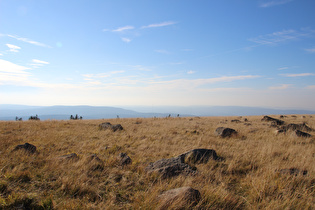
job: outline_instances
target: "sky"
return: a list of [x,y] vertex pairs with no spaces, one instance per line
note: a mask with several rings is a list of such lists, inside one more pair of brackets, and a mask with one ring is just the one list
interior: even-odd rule
[[207,106],[245,106],[279,108],[295,108],[315,110],[315,0],[309,0],[151,0],[0,0],[0,104],[51,105],[135,106],[190,106],[194,105]]

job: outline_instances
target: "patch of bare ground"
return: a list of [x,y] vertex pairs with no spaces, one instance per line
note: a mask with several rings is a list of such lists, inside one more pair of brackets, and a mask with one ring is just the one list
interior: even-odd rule
[[[198,196],[189,197],[185,194],[170,199],[167,204],[168,208],[177,209],[189,208],[196,209],[315,209],[315,203],[315,163],[315,147],[314,130],[307,132],[313,136],[305,138],[287,133],[274,134],[277,126],[268,121],[260,121],[264,116],[248,116],[244,117],[211,117],[135,119],[86,120],[74,121],[34,121],[0,122],[0,209],[141,209],[156,209],[164,206],[160,198],[167,192],[175,192],[174,189],[193,189],[199,192]],[[191,161],[187,163],[194,173],[180,173],[170,177],[163,177],[158,173],[147,173],[146,167],[157,160],[174,158],[194,149],[210,149],[215,151],[221,160],[211,158],[205,162]],[[281,118],[286,124],[305,124],[311,128],[315,128],[315,116],[289,116]],[[214,133],[219,126],[234,129],[238,134],[223,138]],[[99,129],[99,124],[109,121],[112,125],[121,124],[123,130]],[[36,152],[32,153],[14,149],[18,146],[26,143],[36,146]],[[128,164],[122,164],[123,157],[129,157]],[[279,115],[270,117],[280,119]],[[184,158],[181,163],[186,164]]]

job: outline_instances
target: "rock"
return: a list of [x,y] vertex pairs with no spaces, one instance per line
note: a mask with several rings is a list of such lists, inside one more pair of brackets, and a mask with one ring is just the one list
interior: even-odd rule
[[36,152],[36,146],[33,145],[28,143],[24,143],[26,144],[18,145],[12,150],[15,151],[20,150],[24,150],[24,151],[32,154]]
[[153,163],[151,163],[144,169],[149,173],[156,172],[160,174],[162,178],[167,178],[175,176],[182,174],[185,175],[194,174],[196,173],[194,169],[190,166],[184,162],[184,160],[180,157],[173,157],[175,158],[163,159],[159,160]]
[[284,123],[284,121],[277,119],[267,116],[265,116],[260,120],[263,121],[268,121],[273,122],[277,125],[283,125]]
[[122,164],[122,166],[131,164],[132,162],[131,158],[125,153],[120,153],[119,156],[119,161],[121,166]]
[[285,174],[294,175],[296,176],[300,174],[303,175],[307,175],[308,171],[306,170],[300,170],[296,168],[291,168],[287,169],[281,169],[276,171],[279,172],[281,174]]
[[112,125],[111,123],[107,122],[103,123],[102,122],[99,126],[100,129],[103,130],[110,129],[115,132],[115,131],[119,130],[123,130],[123,127],[119,124]]
[[308,138],[313,136],[309,134],[301,131],[299,130],[295,130],[295,135],[299,137],[305,137]]
[[183,158],[184,162],[187,163],[193,163],[191,164],[200,163],[207,163],[209,159],[218,160],[223,160],[217,154],[215,150],[209,149],[194,149],[192,150],[191,150],[178,156],[179,157]]
[[199,191],[190,187],[182,187],[163,192],[158,198],[160,203],[159,208],[160,209],[190,209],[198,203],[201,199],[201,195]]
[[78,159],[78,155],[75,153],[70,153],[72,154],[63,155],[58,157],[58,159],[63,160],[73,160]]
[[241,121],[237,119],[233,119],[235,120],[231,120],[231,122],[240,123]]
[[315,130],[311,128],[304,123],[300,124],[294,124],[292,123],[281,127],[283,129],[287,131],[288,130],[303,130],[309,132],[311,132]]
[[204,163],[208,162],[209,159],[217,160],[218,161],[223,160],[223,158],[219,157],[215,151],[216,150],[208,149],[194,149],[175,157],[167,159],[162,159],[148,165],[145,169],[148,173],[156,172],[160,174],[161,174],[162,178],[166,178],[176,176],[180,174],[187,175],[194,175],[196,172],[196,168],[189,165],[189,164]]
[[231,137],[233,135],[237,135],[237,131],[234,130],[234,129],[222,127],[218,127],[215,132],[216,135],[224,138],[227,137]]

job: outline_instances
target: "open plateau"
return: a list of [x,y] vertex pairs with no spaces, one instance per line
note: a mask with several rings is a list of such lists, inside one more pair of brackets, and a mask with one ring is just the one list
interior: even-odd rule
[[0,194],[0,209],[315,209],[315,164],[315,115],[271,115],[265,116],[220,117],[185,117],[123,118],[95,120],[39,120],[17,121],[0,121]]

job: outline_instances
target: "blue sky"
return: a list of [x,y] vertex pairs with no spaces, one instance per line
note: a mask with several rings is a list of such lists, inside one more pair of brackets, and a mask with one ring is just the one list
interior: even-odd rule
[[173,105],[187,106],[192,105],[230,105],[287,108],[299,108],[315,110],[315,1],[311,0],[163,0],[156,1],[150,0],[88,0],[0,0],[0,104],[57,105],[86,105],[109,106],[146,105],[148,106]]

